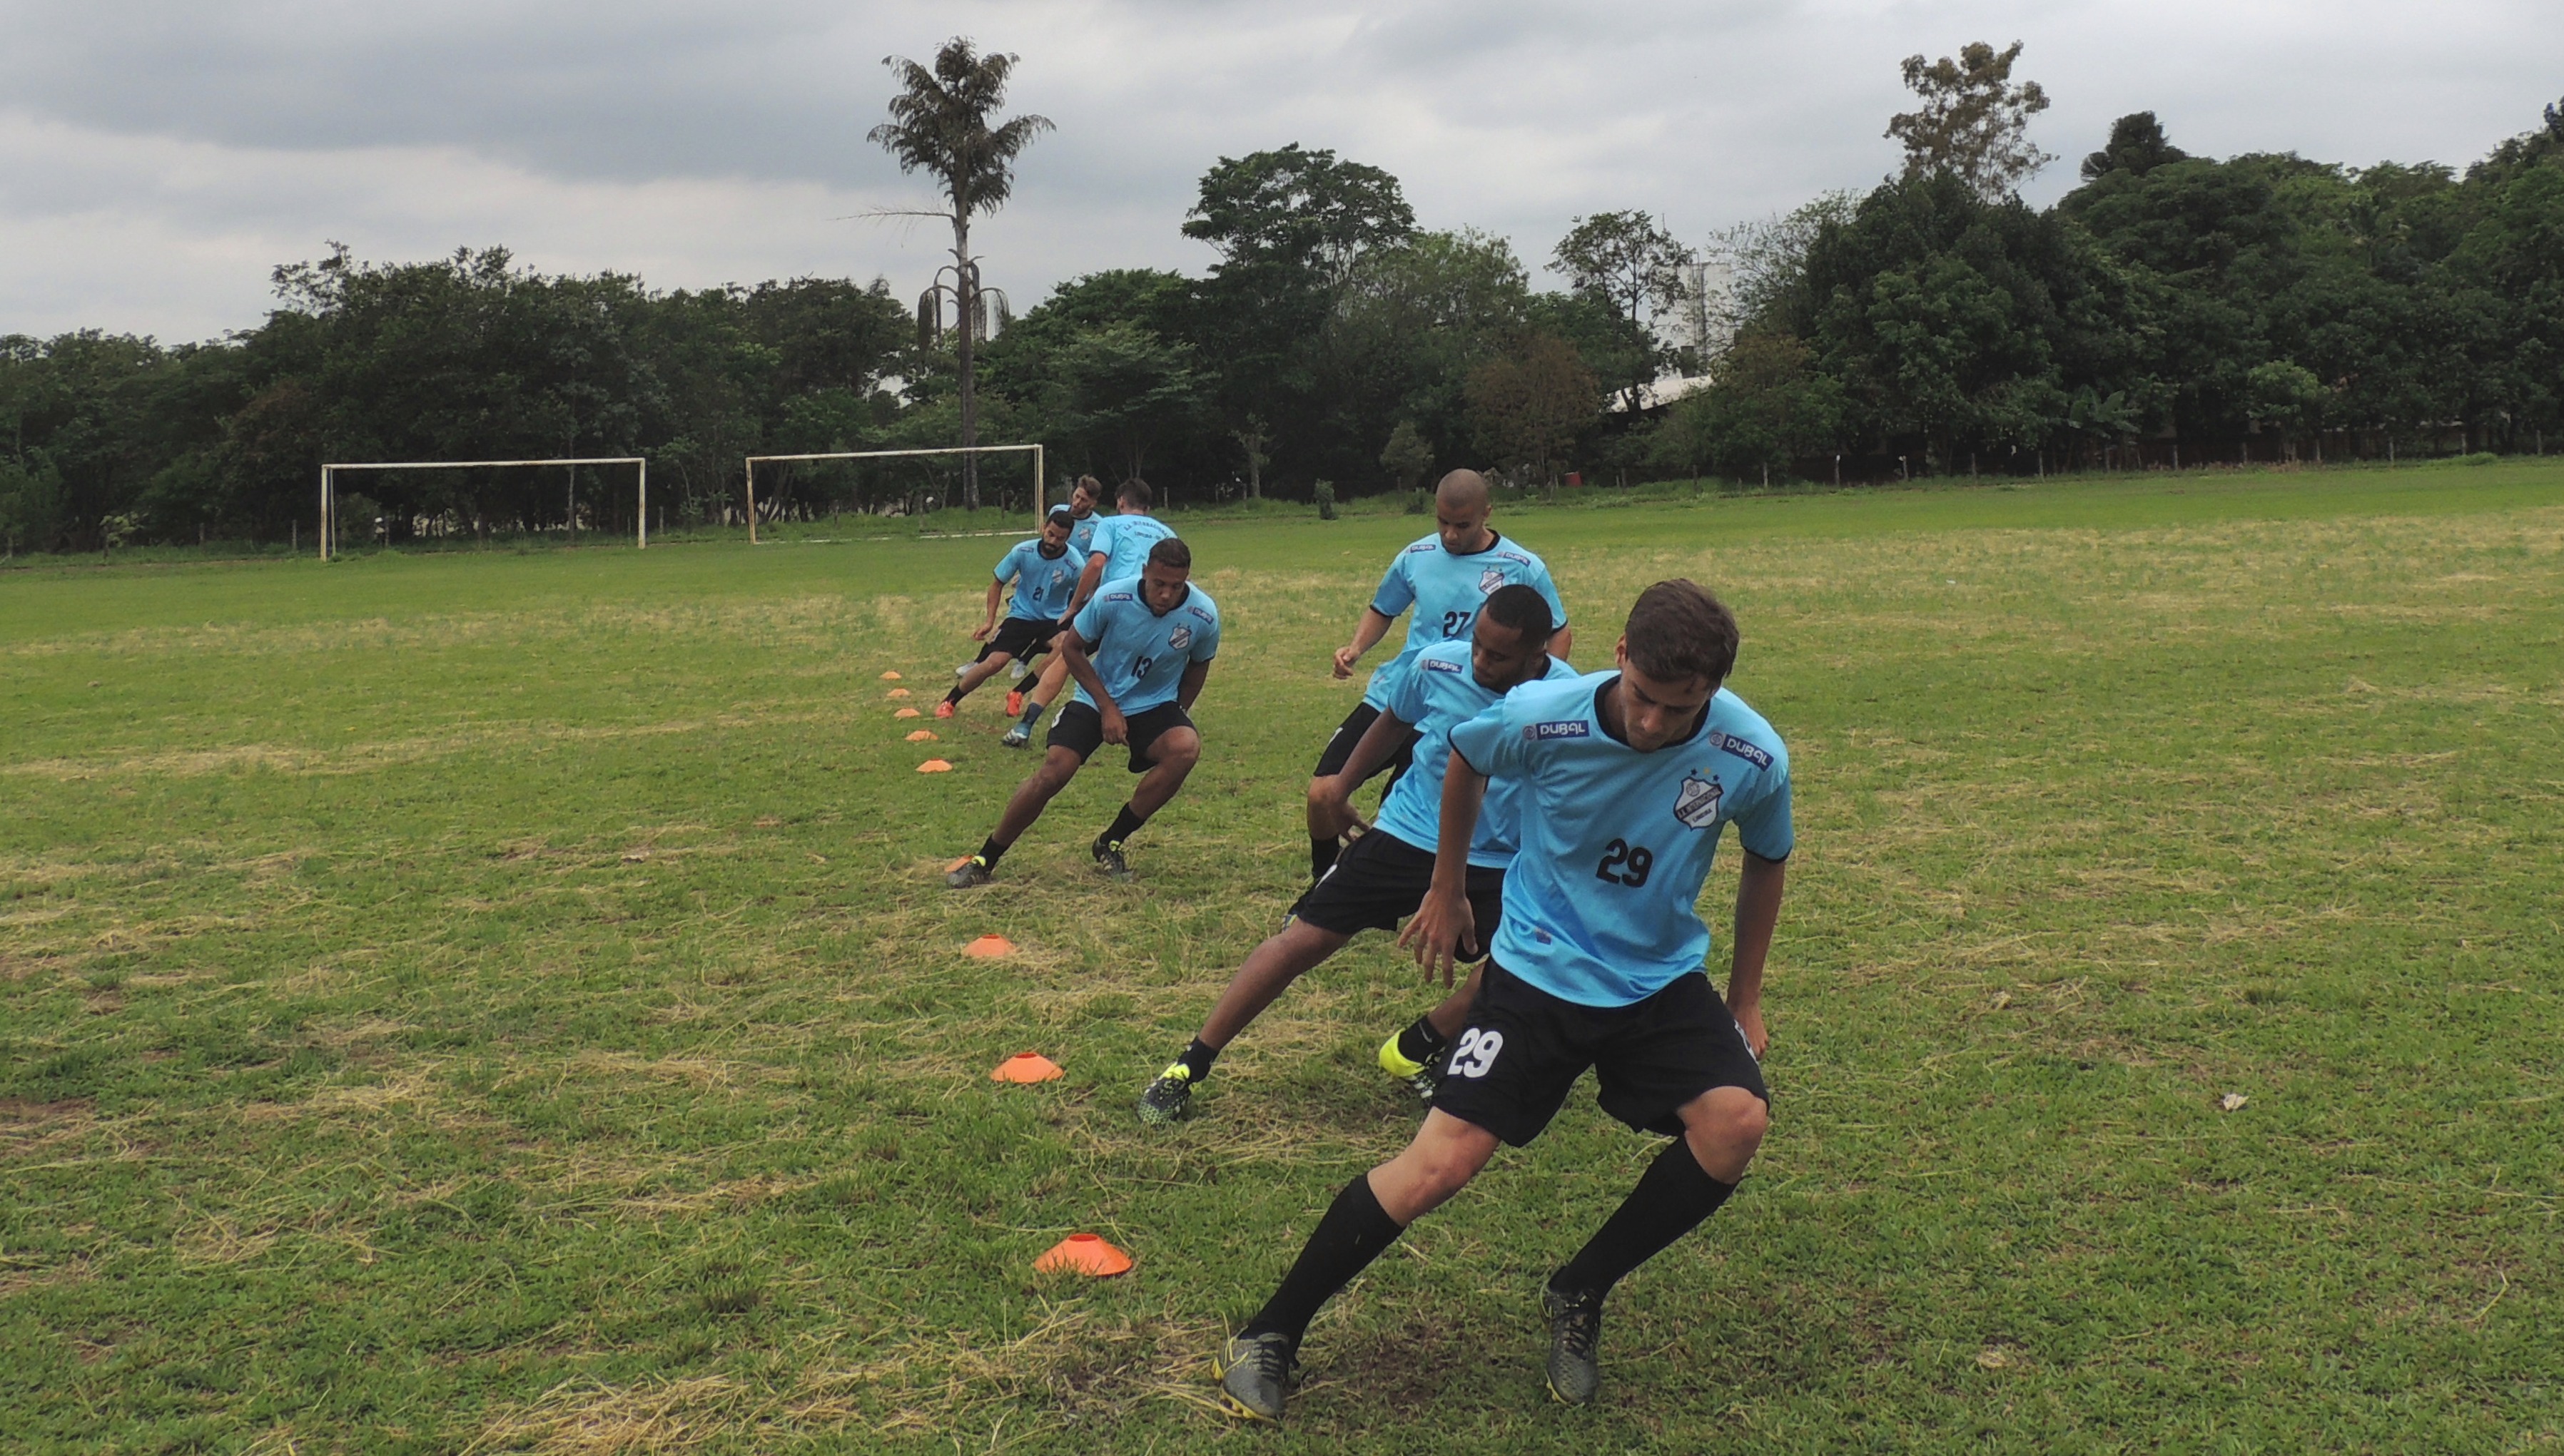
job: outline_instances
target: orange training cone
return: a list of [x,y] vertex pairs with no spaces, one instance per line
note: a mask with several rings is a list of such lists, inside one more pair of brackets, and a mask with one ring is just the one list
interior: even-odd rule
[[1037,1272],[1075,1272],[1097,1277],[1106,1277],[1121,1274],[1132,1268],[1134,1262],[1130,1256],[1094,1233],[1078,1233],[1070,1236],[1038,1258],[1033,1264]]
[[893,700],[902,700],[910,698],[912,694],[910,690],[903,688],[889,690],[887,697]]
[[966,944],[962,953],[971,956],[981,958],[999,957],[1013,953],[1017,947],[1003,936],[991,934],[979,936]]
[[1014,1055],[998,1065],[990,1074],[992,1082],[1030,1084],[1059,1079],[1064,1075],[1063,1069],[1037,1052],[1027,1051]]
[[903,708],[896,711],[893,716],[895,720],[901,720],[914,719],[922,717],[921,711],[911,708]]
[[938,734],[930,730],[921,728],[906,735],[906,740],[912,742],[931,741],[938,740]]
[[894,670],[882,672],[880,679],[884,681],[902,681],[902,674]]
[[917,771],[921,773],[940,773],[952,771],[954,765],[948,761],[938,758],[932,758],[920,764]]

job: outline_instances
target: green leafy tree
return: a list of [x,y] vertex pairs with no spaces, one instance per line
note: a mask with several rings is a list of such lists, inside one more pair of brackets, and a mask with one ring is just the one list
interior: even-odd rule
[[1468,385],[1469,402],[1483,440],[1506,462],[1532,467],[1542,479],[1553,479],[1579,434],[1593,422],[1600,410],[1600,385],[1572,343],[1553,333],[1533,332],[1471,373]]
[[1659,464],[1680,465],[1696,476],[1709,466],[1738,479],[1790,470],[1796,463],[1831,453],[1845,412],[1842,391],[1834,380],[1814,368],[1814,351],[1803,341],[1785,334],[1753,333],[1739,337],[1714,363],[1711,386],[1675,403],[1658,432],[1655,448]]
[[2049,100],[2036,82],[2012,83],[2012,71],[2025,46],[2018,41],[2000,52],[1984,41],[1968,43],[1958,57],[1929,62],[1919,53],[1901,62],[1903,82],[1921,101],[1918,109],[1893,116],[1885,134],[1905,147],[1907,177],[1945,172],[1958,178],[1989,203],[2011,195],[2054,157],[2028,140],[2030,118],[2049,107]]
[[[961,446],[976,446],[975,346],[985,331],[978,263],[968,244],[972,216],[996,210],[1010,197],[1015,159],[1052,122],[1030,112],[996,122],[1017,56],[1005,53],[979,53],[968,39],[956,37],[939,49],[931,68],[898,56],[884,59],[901,86],[889,103],[890,119],[872,129],[868,139],[890,151],[905,173],[929,172],[941,182],[949,208],[940,215],[952,225],[956,300],[960,321],[956,341]],[[975,510],[978,503],[976,456],[964,456],[962,471],[965,506]]]
[[1208,244],[1221,255],[1198,294],[1191,343],[1219,363],[1214,399],[1223,431],[1233,436],[1260,420],[1278,462],[1289,472],[1360,478],[1371,464],[1348,442],[1377,437],[1362,419],[1364,401],[1377,397],[1371,382],[1348,372],[1341,336],[1329,327],[1350,285],[1372,255],[1404,243],[1415,234],[1413,216],[1396,179],[1384,170],[1295,144],[1219,160],[1200,179],[1197,198],[1181,226],[1185,236]]
[[2149,109],[2120,116],[2113,124],[2107,146],[2086,156],[2080,166],[2080,177],[2087,183],[2114,171],[2125,171],[2140,176],[2160,165],[2187,159],[2187,153],[2170,143],[2155,113]]
[[1436,460],[1432,446],[1415,427],[1412,421],[1401,420],[1391,433],[1380,456],[1380,464],[1388,470],[1396,490],[1413,493]]
[[1626,326],[1626,336],[1646,342],[1630,354],[1612,383],[1628,410],[1637,410],[1641,391],[1667,363],[1667,353],[1651,326],[1651,316],[1678,306],[1686,295],[1684,272],[1694,261],[1694,255],[1644,211],[1603,212],[1577,219],[1553,252],[1553,264],[1578,292],[1602,302]]

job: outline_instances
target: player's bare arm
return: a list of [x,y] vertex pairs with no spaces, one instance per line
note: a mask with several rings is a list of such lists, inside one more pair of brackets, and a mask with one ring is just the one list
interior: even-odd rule
[[985,641],[993,631],[998,620],[1001,601],[1005,585],[1003,581],[992,578],[987,588],[985,600],[985,616],[983,622],[969,634],[971,641]]
[[1766,1053],[1769,1039],[1761,1004],[1765,965],[1784,897],[1786,861],[1766,859],[1746,850],[1743,860],[1733,931],[1733,960],[1725,1001],[1758,1059]]
[[1188,714],[1206,682],[1210,666],[1207,660],[1187,664],[1179,680],[1176,695],[1176,703]]
[[1070,674],[1095,704],[1102,722],[1105,742],[1119,745],[1127,742],[1127,721],[1108,692],[1089,655],[1094,645],[1085,642],[1075,629],[1062,634],[1060,652]]
[[1438,969],[1445,987],[1452,985],[1457,946],[1464,938],[1476,945],[1478,929],[1465,892],[1468,852],[1483,804],[1488,780],[1454,750],[1445,773],[1433,882],[1417,911],[1398,936],[1397,944],[1413,949],[1418,964],[1430,975]]
[[1366,606],[1352,638],[1346,645],[1337,649],[1333,656],[1333,677],[1339,680],[1349,678],[1362,657],[1380,642],[1393,626],[1393,619],[1380,612],[1376,607]]
[[1383,711],[1358,742],[1341,773],[1314,779],[1310,799],[1313,833],[1324,819],[1328,832],[1339,837],[1363,822],[1351,806],[1351,797],[1360,786],[1396,756],[1415,728],[1393,714]]
[[1106,562],[1104,552],[1090,552],[1083,565],[1080,576],[1062,620],[1072,620],[1100,587]]

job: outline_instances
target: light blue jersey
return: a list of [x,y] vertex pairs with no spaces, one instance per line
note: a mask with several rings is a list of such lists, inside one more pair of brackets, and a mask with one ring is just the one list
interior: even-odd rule
[[1016,542],[994,569],[994,578],[1000,582],[1011,580],[1015,583],[1009,610],[1010,617],[1044,621],[1056,620],[1066,611],[1084,561],[1073,548],[1064,548],[1057,557],[1043,555],[1039,538]]
[[1630,1005],[1703,965],[1712,939],[1696,909],[1723,824],[1735,822],[1744,848],[1763,859],[1783,860],[1794,846],[1786,747],[1766,721],[1722,688],[1691,737],[1645,754],[1609,735],[1597,713],[1597,693],[1618,675],[1603,672],[1568,681],[1527,685],[1451,731],[1452,745],[1469,765],[1495,779],[1518,778],[1521,848],[1507,878],[1502,920],[1489,947],[1495,960],[1541,989],[1579,1005]]
[[1367,687],[1364,703],[1386,710],[1392,690],[1421,649],[1438,642],[1469,639],[1476,614],[1487,595],[1507,584],[1531,585],[1550,603],[1554,630],[1568,625],[1568,616],[1544,562],[1535,554],[1497,534],[1485,550],[1457,556],[1444,549],[1438,534],[1428,534],[1400,551],[1386,572],[1372,602],[1373,609],[1391,619],[1412,608],[1404,643],[1396,657],[1376,671]]
[[1081,560],[1093,550],[1093,538],[1097,529],[1107,518],[1100,512],[1091,512],[1083,518],[1073,517],[1068,543],[1071,549]]
[[1138,577],[1146,563],[1151,548],[1160,540],[1175,536],[1175,530],[1151,515],[1117,515],[1102,520],[1092,534],[1089,551],[1106,553],[1106,562],[1098,584]]
[[[1393,784],[1381,806],[1375,827],[1430,854],[1437,849],[1442,790],[1449,759],[1451,730],[1499,701],[1503,695],[1480,686],[1472,671],[1470,641],[1437,643],[1421,650],[1389,697],[1386,711],[1420,730],[1410,768]],[[1469,848],[1469,865],[1504,870],[1514,861],[1519,842],[1516,804],[1521,784],[1517,778],[1491,779]],[[1579,676],[1570,664],[1551,657],[1546,681],[1573,680]]]
[[[1197,586],[1188,586],[1186,598],[1164,616],[1151,611],[1143,597],[1141,578],[1135,576],[1107,581],[1078,613],[1073,625],[1115,706],[1128,718],[1175,700],[1185,666],[1214,659],[1219,642],[1219,618],[1215,602]],[[1074,701],[1096,706],[1082,683]]]

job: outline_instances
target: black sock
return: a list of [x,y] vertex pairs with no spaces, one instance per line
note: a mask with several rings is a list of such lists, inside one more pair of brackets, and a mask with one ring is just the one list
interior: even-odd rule
[[1296,1351],[1317,1311],[1397,1239],[1403,1229],[1385,1212],[1369,1185],[1367,1173],[1356,1177],[1335,1199],[1270,1301],[1239,1332],[1244,1338],[1278,1331],[1287,1335]]
[[1322,839],[1313,837],[1311,841],[1312,882],[1323,879],[1336,862],[1341,852],[1341,842],[1331,837]]
[[1206,1045],[1198,1038],[1194,1038],[1176,1060],[1187,1067],[1192,1082],[1197,1083],[1206,1078],[1220,1050]]
[[991,837],[984,841],[978,856],[989,869],[993,869],[1011,846],[1000,844]]
[[1428,1065],[1437,1054],[1449,1044],[1449,1039],[1441,1034],[1432,1026],[1428,1017],[1419,1016],[1413,1023],[1398,1034],[1397,1047],[1399,1054],[1411,1062]]
[[1721,1182],[1702,1169],[1684,1140],[1675,1139],[1650,1165],[1628,1197],[1568,1265],[1551,1278],[1550,1288],[1563,1292],[1606,1292],[1621,1278],[1708,1218],[1733,1193],[1736,1184]]
[[1147,823],[1146,817],[1136,814],[1131,806],[1126,802],[1111,825],[1100,838],[1099,843],[1110,846],[1123,844]]
[[1020,720],[1021,725],[1028,730],[1034,726],[1046,711],[1047,706],[1028,698]]
[[947,703],[957,705],[962,700],[963,690],[958,686],[949,692],[945,700]]

